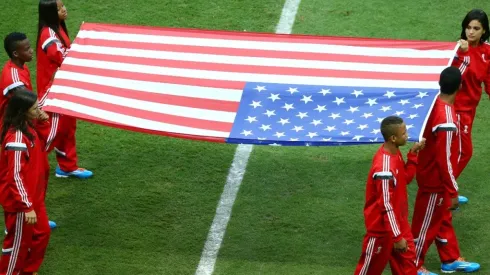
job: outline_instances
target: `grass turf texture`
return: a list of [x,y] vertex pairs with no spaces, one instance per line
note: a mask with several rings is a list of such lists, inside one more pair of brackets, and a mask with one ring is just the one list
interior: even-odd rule
[[[236,146],[182,140],[135,133],[80,122],[77,135],[80,165],[94,171],[95,177],[87,181],[70,180],[51,178],[47,202],[50,218],[58,222],[59,228],[53,233],[41,274],[194,274]],[[255,146],[217,262],[216,274],[352,274],[359,256],[364,229],[362,213],[366,175],[376,146],[314,148],[310,147],[293,148],[261,147]],[[338,1],[302,0],[293,33],[382,37],[455,41],[458,37],[460,22],[466,11],[474,7],[484,7],[484,1],[416,1],[400,4],[390,1]],[[83,1],[65,0],[69,14],[68,27],[73,40],[82,21],[125,24],[273,32],[281,12],[283,1],[275,0],[251,1],[222,0],[218,1],[133,1],[129,0]],[[490,115],[488,100],[483,100],[477,114],[474,133],[475,147],[474,158],[460,179],[463,194],[470,198],[470,202],[454,217],[461,248],[466,257],[480,262],[484,269],[480,274],[490,274],[484,267],[489,266],[490,233],[485,204],[490,192],[486,182],[490,169],[487,164],[489,149],[485,146],[489,137],[490,121],[483,119]],[[11,31],[27,32],[34,47],[37,21],[37,5],[29,0],[0,0],[0,10],[5,11],[0,28],[2,36]],[[434,271],[438,269],[438,255],[431,249],[426,265]],[[35,83],[35,61],[29,65]],[[416,187],[412,184],[410,202],[412,206]],[[1,61],[6,61],[6,54],[2,52]]]

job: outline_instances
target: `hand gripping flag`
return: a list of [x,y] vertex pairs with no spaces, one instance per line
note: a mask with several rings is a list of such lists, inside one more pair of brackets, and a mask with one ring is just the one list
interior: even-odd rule
[[383,117],[396,114],[406,121],[410,140],[415,141],[421,137],[426,121],[439,90],[438,81],[440,72],[450,64],[455,52],[455,42],[414,41],[356,38],[268,34],[161,28],[84,23],[56,76],[45,104],[45,110],[119,128],[184,138],[233,143],[287,145],[339,145],[383,142],[379,128]]

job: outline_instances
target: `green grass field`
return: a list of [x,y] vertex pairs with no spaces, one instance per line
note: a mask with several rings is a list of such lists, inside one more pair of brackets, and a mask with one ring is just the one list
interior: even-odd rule
[[[235,146],[177,139],[136,133],[80,122],[77,134],[80,165],[94,171],[95,177],[87,181],[51,179],[46,203],[50,217],[60,226],[53,233],[41,274],[57,275],[122,274],[194,274],[235,152]],[[376,146],[330,147],[257,147],[253,150],[216,265],[215,274],[352,274],[360,254],[364,227],[362,212],[366,178]],[[333,35],[456,41],[460,32],[460,22],[468,10],[475,7],[490,9],[486,0],[441,0],[387,1],[303,0],[292,32],[300,34]],[[70,37],[74,38],[82,21],[263,32],[273,32],[280,16],[284,0],[241,1],[237,0],[105,0],[64,0],[68,9]],[[486,96],[481,102],[474,128],[474,157],[460,179],[461,192],[471,200],[454,218],[463,256],[482,265],[481,274],[490,274],[490,220],[487,213],[490,188],[487,181],[490,170],[488,163],[490,131],[490,104]],[[12,31],[26,32],[34,45],[37,20],[37,0],[1,0],[0,5],[2,12],[1,37]],[[432,248],[426,262],[429,269],[437,271],[439,266],[437,252]],[[30,65],[33,83],[35,79],[35,60]],[[416,186],[409,187],[412,206]],[[0,62],[5,62],[8,56],[2,51]]]

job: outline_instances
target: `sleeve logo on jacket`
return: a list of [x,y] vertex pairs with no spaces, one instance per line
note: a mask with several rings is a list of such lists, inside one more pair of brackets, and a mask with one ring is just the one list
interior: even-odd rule
[[442,206],[443,201],[444,199],[443,198],[439,198],[439,204],[438,202],[437,206]]

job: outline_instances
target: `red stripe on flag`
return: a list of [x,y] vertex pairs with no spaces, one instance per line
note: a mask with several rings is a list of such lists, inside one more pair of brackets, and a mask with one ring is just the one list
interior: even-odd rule
[[203,70],[222,72],[227,72],[259,74],[269,74],[299,76],[327,77],[346,78],[369,79],[397,80],[418,81],[435,81],[439,78],[438,74],[395,73],[387,72],[357,71],[342,70],[320,69],[294,68],[271,66],[238,65],[232,64],[222,64],[206,62],[200,62],[173,60],[169,60],[145,58],[99,54],[76,52],[72,52],[70,57],[83,59],[131,64],[145,65],[159,67],[182,68],[186,69]]
[[[344,54],[314,53],[301,52],[279,51],[266,50],[246,49],[223,48],[217,47],[194,46],[148,43],[149,42],[135,42],[115,41],[98,39],[84,38],[76,38],[76,44],[91,46],[112,47],[126,49],[164,51],[207,54],[218,55],[273,58],[307,60],[342,62],[345,62],[402,65],[444,66],[448,64],[448,59],[422,58],[379,57],[373,56],[352,55]],[[72,52],[68,53],[70,57]]]
[[107,111],[115,113],[118,113],[138,118],[150,120],[157,122],[200,129],[217,131],[230,132],[233,124],[231,123],[213,121],[202,119],[189,118],[180,116],[165,114],[149,111],[113,104],[76,96],[57,93],[55,96],[56,99],[70,102]]
[[98,24],[86,23],[81,26],[81,30],[85,30],[111,32],[129,34],[135,34],[184,37],[217,39],[238,40],[296,43],[323,44],[353,46],[395,48],[407,48],[423,50],[429,50],[433,49],[442,50],[452,50],[455,46],[455,42],[446,42],[414,40],[402,40],[375,38],[337,37],[305,35],[295,34],[281,34],[244,32],[223,31],[211,30],[175,28],[168,28],[141,26],[132,26],[105,24]]
[[90,122],[106,126],[113,127],[126,130],[163,136],[167,136],[171,137],[205,141],[223,143],[226,141],[225,138],[214,137],[182,134],[172,132],[168,132],[153,130],[121,124],[99,118],[82,113],[54,106],[47,106],[43,108],[48,112],[59,113],[64,114],[70,116]]
[[67,64],[64,64],[59,68],[63,71],[67,72],[80,73],[90,75],[126,79],[131,80],[155,82],[156,83],[163,83],[185,85],[207,87],[229,89],[243,90],[246,82],[219,80],[213,80],[194,78],[170,76],[158,75],[143,73],[130,72],[86,67]]
[[77,88],[120,97],[152,102],[156,103],[187,107],[220,111],[233,112],[237,112],[239,106],[239,102],[233,102],[221,100],[217,100],[197,98],[188,97],[163,94],[149,92],[136,90],[119,88],[110,86],[89,83],[64,79],[56,79],[56,85]]

